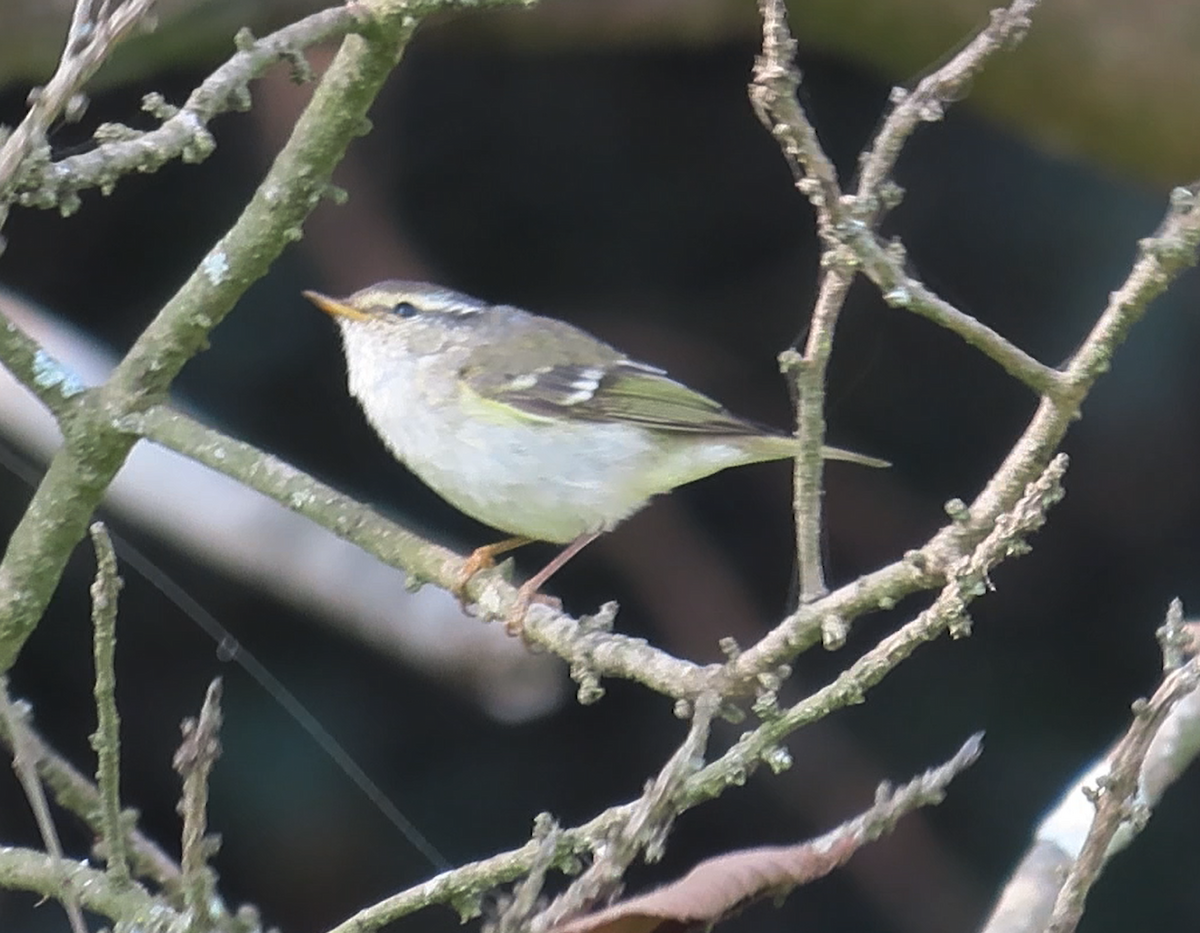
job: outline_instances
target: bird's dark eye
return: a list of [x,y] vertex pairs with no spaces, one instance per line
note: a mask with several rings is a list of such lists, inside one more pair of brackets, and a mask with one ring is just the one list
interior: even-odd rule
[[409,318],[415,316],[418,312],[417,307],[412,303],[408,301],[399,301],[392,308],[393,313],[403,318]]

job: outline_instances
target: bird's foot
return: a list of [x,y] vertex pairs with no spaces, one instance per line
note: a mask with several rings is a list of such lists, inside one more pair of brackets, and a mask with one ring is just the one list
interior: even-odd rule
[[536,602],[548,606],[556,611],[562,609],[562,601],[556,597],[537,592],[541,582],[534,578],[519,588],[513,603],[510,607],[505,619],[504,625],[506,633],[515,637],[523,634],[525,616],[531,604]]
[[465,611],[468,603],[467,587],[474,576],[481,571],[488,570],[495,566],[495,558],[500,555],[530,542],[531,539],[523,537],[512,537],[493,544],[477,548],[467,557],[460,571],[456,582],[451,591]]

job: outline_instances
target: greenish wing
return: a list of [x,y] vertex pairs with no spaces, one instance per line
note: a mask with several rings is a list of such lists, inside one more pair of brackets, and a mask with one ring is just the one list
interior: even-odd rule
[[735,416],[713,400],[672,379],[660,370],[630,361],[622,361],[601,367],[571,364],[543,368],[533,374],[492,381],[486,385],[472,379],[472,388],[486,398],[538,417],[635,424],[661,431],[734,435],[763,434],[764,428]]

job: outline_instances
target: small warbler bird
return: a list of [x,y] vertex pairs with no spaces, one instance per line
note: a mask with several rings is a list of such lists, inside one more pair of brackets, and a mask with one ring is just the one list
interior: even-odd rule
[[[496,555],[534,540],[568,545],[554,560],[522,586],[507,621],[509,632],[519,633],[526,609],[548,578],[590,542],[645,506],[651,497],[733,466],[797,456],[797,439],[739,418],[711,399],[670,378],[662,369],[634,360],[577,327],[510,306],[495,305],[434,285],[389,279],[339,300],[308,290],[303,295],[334,318],[342,333],[350,391],[389,450],[439,495],[467,515],[516,537],[476,550],[468,560],[458,591],[477,570],[491,565]],[[888,466],[885,461],[826,446],[822,456],[872,466]]]

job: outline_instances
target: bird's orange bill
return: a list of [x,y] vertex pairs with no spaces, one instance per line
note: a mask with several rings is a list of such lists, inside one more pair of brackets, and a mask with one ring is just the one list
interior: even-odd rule
[[334,317],[340,316],[357,321],[364,321],[369,319],[369,315],[341,301],[311,290],[304,290],[302,295],[323,311]]

